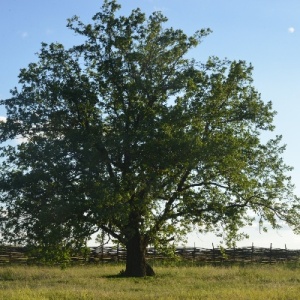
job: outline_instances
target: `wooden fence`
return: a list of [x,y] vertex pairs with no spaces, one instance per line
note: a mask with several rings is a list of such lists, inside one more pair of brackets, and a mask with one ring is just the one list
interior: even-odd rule
[[[271,264],[283,262],[300,262],[300,250],[295,250],[272,248],[272,243],[269,248],[255,247],[253,245],[249,247],[231,248],[224,249],[214,246],[210,249],[195,247],[180,247],[176,248],[175,253],[177,258],[192,262],[198,264],[235,264],[233,263],[244,264],[256,263],[265,264]],[[72,262],[87,263],[121,262],[126,260],[126,251],[123,247],[115,246],[110,247],[107,246],[103,247],[90,247],[90,253],[87,257],[79,256],[72,257]],[[26,264],[29,262],[25,247],[18,247],[4,246],[0,248],[0,265],[20,263]],[[154,248],[148,247],[146,256],[148,260],[156,261],[170,259],[159,252]]]

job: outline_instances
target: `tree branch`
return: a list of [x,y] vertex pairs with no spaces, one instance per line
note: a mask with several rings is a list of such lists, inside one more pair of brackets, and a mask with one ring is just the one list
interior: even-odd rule
[[189,175],[191,171],[191,169],[187,169],[183,174],[177,186],[177,188],[176,190],[168,200],[166,204],[165,205],[163,213],[158,217],[153,227],[149,230],[148,235],[150,236],[154,234],[158,231],[159,231],[164,222],[167,220],[172,209],[171,210],[172,205],[177,198],[179,193],[183,190],[183,186]]
[[204,186],[211,185],[216,186],[220,188],[226,189],[230,188],[228,186],[222,185],[218,183],[210,181],[204,181],[199,183],[187,185],[183,187],[182,187],[181,191],[184,191],[190,188]]
[[114,174],[110,158],[109,159],[109,155],[106,149],[104,148],[106,147],[100,146],[95,144],[95,148],[99,151],[100,155],[103,155],[104,157],[104,158],[107,168],[110,178],[114,179],[115,178],[115,174]]
[[125,243],[125,240],[121,235],[116,233],[115,231],[108,227],[104,225],[99,225],[99,228],[102,229],[102,230],[110,235],[115,238],[122,243],[126,244]]

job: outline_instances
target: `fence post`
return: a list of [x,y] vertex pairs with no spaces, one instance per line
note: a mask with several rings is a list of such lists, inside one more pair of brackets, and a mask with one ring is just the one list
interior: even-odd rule
[[272,257],[272,242],[270,245],[270,255],[269,262],[271,265]]
[[234,250],[233,255],[233,261],[235,264],[236,260],[236,248],[234,244],[234,247],[233,252]]
[[251,263],[253,263],[254,247],[254,243],[252,243],[251,252]]
[[196,250],[195,241],[194,243],[194,247],[193,254],[193,258],[192,265],[194,265],[194,263],[196,256]]
[[213,263],[215,266],[215,252],[214,245],[212,242],[213,254]]
[[12,249],[10,246],[9,251],[9,262],[11,265],[12,261]]
[[119,264],[119,243],[117,243],[117,261]]

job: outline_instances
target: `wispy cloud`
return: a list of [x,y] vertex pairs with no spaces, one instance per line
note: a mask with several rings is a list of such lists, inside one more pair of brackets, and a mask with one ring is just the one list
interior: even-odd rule
[[29,36],[28,32],[25,31],[21,33],[21,37],[24,39],[25,39]]
[[154,6],[154,11],[157,11],[164,12],[168,10],[168,8],[166,7]]
[[45,31],[46,35],[51,35],[55,32],[51,29],[48,29]]
[[295,32],[295,28],[293,27],[289,27],[288,30],[289,33],[294,33]]

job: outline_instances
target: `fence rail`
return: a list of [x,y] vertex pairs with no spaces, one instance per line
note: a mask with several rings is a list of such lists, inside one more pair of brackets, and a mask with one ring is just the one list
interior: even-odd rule
[[[269,248],[255,247],[253,245],[249,247],[231,248],[226,248],[212,247],[211,249],[195,247],[178,247],[175,251],[176,256],[185,260],[194,262],[210,264],[220,264],[237,263],[248,264],[252,263],[271,264],[282,262],[296,262],[300,261],[300,250],[293,250],[276,248],[272,248],[272,243]],[[116,261],[119,262],[126,260],[126,249],[119,246],[106,246],[104,247],[90,247],[90,254],[86,257],[84,257],[79,255],[71,257],[73,262],[91,263],[108,262]],[[17,263],[26,264],[29,262],[26,248],[20,247],[2,246],[0,249],[0,265]],[[148,247],[146,255],[147,259],[152,260],[166,260],[168,257],[159,252],[154,248]]]

